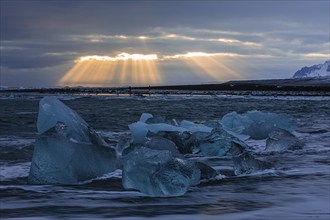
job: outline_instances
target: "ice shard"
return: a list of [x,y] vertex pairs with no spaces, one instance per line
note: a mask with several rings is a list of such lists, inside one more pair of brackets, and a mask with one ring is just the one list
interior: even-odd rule
[[233,141],[232,144],[230,151],[232,155],[234,166],[234,171],[235,175],[248,174],[261,170],[268,169],[272,167],[272,164],[268,162],[257,159],[252,155],[253,154],[246,149],[248,148],[243,142],[237,141]]
[[303,147],[303,143],[295,136],[291,133],[290,132],[283,129],[277,128],[270,133],[268,138],[266,140],[266,146],[265,150],[268,151],[279,151],[279,152],[287,150],[293,150],[300,149]]
[[148,120],[153,118],[153,115],[149,113],[143,113],[140,117],[140,121],[142,122],[146,122]]
[[150,139],[150,140],[145,143],[145,146],[151,149],[156,150],[166,150],[170,151],[173,155],[178,157],[182,157],[182,156],[178,150],[176,145],[175,144],[175,143],[168,139],[164,138],[160,136],[155,136]]
[[292,118],[286,115],[271,113],[256,111],[250,111],[243,114],[239,114],[235,112],[228,113],[221,119],[221,123],[226,130],[240,134],[249,135],[253,139],[263,139],[267,138],[269,133],[273,131],[275,128],[279,128],[284,129],[289,131],[293,131],[296,127],[296,121]]
[[163,137],[170,140],[176,144],[178,150],[183,154],[195,154],[199,153],[205,156],[221,156],[228,155],[231,147],[231,141],[238,139],[231,135],[223,129],[221,127],[217,127],[212,130],[212,132],[199,131],[193,132],[188,131],[182,132],[164,132],[164,131],[156,133],[155,135]]
[[73,184],[100,176],[115,170],[117,166],[116,153],[114,149],[106,145],[105,141],[74,111],[54,97],[46,97],[40,100],[38,118],[37,123],[38,133],[28,179],[29,184]]
[[190,132],[185,131],[185,132],[167,131],[161,131],[154,134],[149,134],[152,136],[158,136],[163,137],[167,139],[172,141],[177,147],[181,154],[190,154],[196,152],[200,151],[199,150],[197,147],[197,144],[195,136]]
[[210,166],[204,163],[198,161],[197,163],[196,161],[196,166],[200,169],[201,173],[201,179],[210,179],[214,178],[218,175],[217,171]]
[[197,124],[187,120],[182,120],[180,123],[180,127],[186,128],[187,129],[191,132],[209,132],[209,134],[212,130],[212,128],[204,125],[202,124]]
[[155,150],[144,147],[136,149],[128,154],[123,158],[123,171],[122,182],[125,189],[135,189],[145,194],[152,196],[179,196],[185,194],[188,189],[191,185],[197,184],[200,178],[200,171],[193,162],[180,158],[175,157],[169,150]]
[[200,149],[202,155],[207,156],[223,156],[228,155],[231,148],[231,142],[236,139],[235,137],[229,134],[224,130],[222,128],[218,127],[219,128],[214,128],[210,134],[204,133],[195,133],[196,139],[198,144],[198,148]]
[[147,142],[147,138],[146,136],[148,132],[147,125],[147,124],[141,121],[140,121],[133,123],[129,125],[128,126],[131,132],[131,142],[135,144],[143,144],[146,140]]
[[131,132],[132,137],[131,142],[134,144],[142,144],[146,142],[148,140],[147,137],[148,132],[155,133],[162,132],[160,131],[177,132],[183,132],[189,130],[185,128],[183,128],[172,124],[177,124],[175,120],[173,120],[173,123],[165,123],[166,121],[165,119],[158,117],[154,118],[151,114],[147,113],[143,113],[140,118],[140,121],[133,123],[129,125],[128,126]]

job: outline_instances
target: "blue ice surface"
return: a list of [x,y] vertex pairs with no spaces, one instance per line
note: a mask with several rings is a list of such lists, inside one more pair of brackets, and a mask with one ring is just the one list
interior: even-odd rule
[[36,142],[29,174],[28,181],[31,184],[73,184],[94,178],[113,171],[117,168],[117,162],[116,153],[114,149],[106,145],[104,141],[78,114],[56,98],[54,97],[45,97],[40,101],[37,125],[38,131],[38,136]]
[[286,130],[278,128],[271,132],[266,140],[266,146],[265,151],[280,152],[282,152],[288,150],[294,150],[301,149],[304,145],[297,137],[290,132]]
[[125,189],[134,189],[151,196],[161,197],[180,196],[186,193],[190,186],[198,183],[201,174],[194,162],[186,160],[182,158],[175,157],[169,150],[155,150],[145,147],[141,147],[131,152],[124,157],[123,158],[123,170],[122,183]]
[[291,131],[295,130],[297,124],[296,120],[286,115],[282,114],[278,114],[258,111],[249,111],[245,113],[241,114],[234,112],[229,113],[224,116],[223,117],[220,122],[227,131],[239,134],[249,135],[253,139],[258,140],[267,138],[270,133],[276,128],[279,128]]
[[226,131],[220,123],[211,123],[212,127],[196,123],[186,120],[182,120],[177,126],[166,123],[166,120],[160,123],[156,123],[163,120],[157,120],[153,123],[147,123],[154,118],[150,113],[143,113],[140,118],[140,121],[130,124],[129,128],[131,132],[131,143],[136,144],[143,144],[148,141],[148,133],[150,132],[157,135],[159,133],[166,133],[175,132],[175,135],[164,135],[176,142],[178,151],[186,153],[195,153],[200,152],[201,155],[208,156],[221,156],[228,155],[232,140],[237,139],[237,137],[246,136]]
[[230,151],[232,155],[234,167],[234,171],[235,175],[249,174],[258,171],[268,169],[272,167],[272,164],[266,161],[260,160],[255,157],[252,152],[248,150],[248,146],[243,142],[239,141],[234,141],[232,142],[231,143],[232,147],[231,145]]

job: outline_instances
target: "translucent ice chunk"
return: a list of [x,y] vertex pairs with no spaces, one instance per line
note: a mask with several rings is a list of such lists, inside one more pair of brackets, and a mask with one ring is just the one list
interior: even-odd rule
[[252,154],[252,153],[247,150],[248,147],[243,142],[237,141],[233,141],[232,144],[230,151],[232,155],[233,159],[234,167],[234,171],[235,175],[247,174],[255,172],[255,171],[267,169],[271,168],[271,164],[265,161],[261,161],[261,160],[255,158]]
[[266,113],[258,111],[250,111],[243,114],[237,114],[236,112],[232,112],[227,114],[221,119],[221,123],[226,130],[241,134],[249,135],[253,139],[263,139],[267,138],[269,133],[276,128],[281,128],[289,131],[293,131],[296,127],[296,121],[292,118],[288,116],[279,114],[271,113]]
[[183,133],[172,131],[162,131],[155,134],[157,136],[163,137],[167,139],[172,141],[176,145],[178,150],[183,154],[190,154],[200,150],[197,150],[197,146],[196,137],[190,132],[183,132]]
[[182,132],[187,131],[187,129],[171,125],[163,123],[151,124],[147,124],[143,122],[139,121],[129,125],[129,128],[131,132],[132,136],[132,143],[137,144],[142,144],[147,141],[147,135],[148,131],[152,132],[153,133],[157,133],[161,131],[171,131]]
[[167,150],[169,151],[175,156],[181,157],[182,156],[178,150],[176,145],[175,144],[175,143],[168,139],[164,138],[160,136],[155,136],[145,143],[145,146],[151,149],[158,150]]
[[219,127],[214,129],[210,132],[204,132],[200,131],[196,132],[182,132],[184,133],[176,132],[159,132],[155,135],[161,136],[174,142],[179,150],[183,154],[200,153],[205,156],[223,156],[228,154],[231,146],[231,141],[238,139],[228,133],[224,130]]
[[143,113],[140,118],[141,123],[142,122],[145,122],[149,119],[153,118],[153,115],[149,113]]
[[210,166],[204,163],[200,162],[196,162],[196,166],[200,169],[201,173],[201,179],[210,179],[216,177],[218,174],[216,170],[215,170]]
[[268,151],[278,151],[293,150],[300,149],[303,147],[303,143],[296,137],[291,133],[290,132],[283,129],[277,128],[270,133],[269,136],[266,141],[266,146],[265,150]]
[[181,127],[174,126],[169,124],[161,123],[157,123],[159,124],[148,124],[147,126],[148,130],[154,133],[156,133],[162,131],[173,131],[182,132],[187,131],[189,130]]
[[202,124],[197,124],[190,121],[184,120],[180,122],[180,126],[187,129],[192,132],[211,132],[212,130],[212,128],[204,125]]
[[174,157],[170,151],[164,150],[154,150],[143,147],[131,152],[123,158],[123,172],[122,181],[125,189],[135,189],[150,196],[179,196],[185,194],[189,187],[190,186],[197,183],[200,178],[200,171],[193,162]]
[[[167,119],[166,117],[160,116],[152,116],[154,117],[149,117],[145,122],[145,123],[150,124],[161,124],[159,123],[167,124],[171,125],[178,126],[178,124],[176,120],[174,119]],[[148,113],[143,113],[142,115],[146,114],[150,114]]]
[[38,121],[38,128],[39,134],[36,142],[30,170],[28,182],[32,184],[75,184],[79,182],[94,178],[113,171],[117,166],[116,154],[115,150],[107,146],[102,138],[92,129],[88,125],[79,115],[54,97],[45,97],[40,102]]
[[143,122],[139,121],[134,123],[133,123],[129,125],[128,126],[131,132],[131,137],[132,143],[134,143],[138,144],[143,143],[147,140],[146,136],[148,132],[147,124]]
[[89,143],[88,128],[88,124],[74,111],[68,107],[62,102],[55,97],[49,96],[50,97],[45,97],[40,101],[39,106],[39,110],[38,114],[37,125],[38,133],[41,134],[55,126],[57,122],[61,122],[65,124],[69,133],[71,138],[78,141]]
[[231,147],[231,142],[236,139],[235,138],[224,130],[218,127],[218,128],[213,129],[211,134],[208,135],[200,138],[197,138],[198,144],[199,149],[201,150],[201,154],[205,156],[221,156],[228,155]]

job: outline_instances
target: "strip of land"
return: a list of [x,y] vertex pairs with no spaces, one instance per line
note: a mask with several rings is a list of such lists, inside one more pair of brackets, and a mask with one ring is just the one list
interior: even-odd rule
[[309,91],[311,94],[330,95],[330,77],[321,77],[317,78],[282,79],[258,80],[233,81],[217,84],[207,84],[185,85],[173,85],[157,86],[133,87],[128,86],[124,87],[63,87],[41,88],[12,88],[8,87],[6,88],[2,87],[0,91],[2,93],[12,92],[17,93],[41,93],[54,94],[58,93],[63,94],[82,94],[80,93],[98,94],[102,93],[107,94],[143,94],[151,92],[157,94],[174,94],[178,92],[181,94],[191,93],[193,91],[207,92],[211,94],[214,92],[223,92],[228,94],[238,92],[242,93],[247,93],[264,91],[269,93],[276,92],[274,93],[281,92],[288,95],[294,95],[298,93],[308,94]]

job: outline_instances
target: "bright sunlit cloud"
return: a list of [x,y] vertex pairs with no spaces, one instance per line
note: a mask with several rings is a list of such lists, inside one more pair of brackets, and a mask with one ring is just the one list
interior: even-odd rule
[[158,71],[157,62],[158,58],[156,54],[135,54],[121,53],[114,57],[108,56],[102,56],[96,55],[80,57],[75,63],[76,63],[70,71],[60,79],[58,84],[62,86],[76,86],[80,85],[85,86],[125,86],[129,85],[136,86],[145,86],[158,84],[162,82],[159,70]]
[[184,58],[201,57],[206,57],[221,56],[236,57],[243,56],[243,55],[235,53],[215,53],[197,52],[188,52],[184,54],[179,54],[164,56],[163,59],[173,59]]
[[77,61],[77,62],[90,61],[94,60],[99,61],[108,61],[133,60],[135,61],[140,60],[157,60],[158,58],[159,57],[155,54],[146,54],[148,55],[140,54],[135,54],[121,53],[114,57],[108,56],[102,56],[96,55],[80,57]]
[[149,41],[158,40],[162,40],[166,41],[168,40],[175,41],[173,40],[192,42],[190,41],[209,42],[219,43],[221,44],[240,45],[250,47],[258,47],[262,46],[260,43],[247,41],[242,41],[237,39],[220,37],[216,38],[201,37],[185,35],[173,33],[159,33],[155,35],[142,35],[138,36],[130,35],[80,35],[72,36],[72,39],[78,41],[87,41],[97,43],[107,42],[115,40],[121,40],[119,41],[126,40],[124,41],[141,40]]
[[306,57],[321,58],[330,59],[330,54],[315,53],[310,53],[303,55]]
[[194,73],[202,77],[206,77],[212,80],[219,81],[225,79],[237,79],[241,78],[241,75],[233,69],[225,64],[224,58],[228,59],[233,59],[238,58],[244,56],[239,54],[233,53],[217,53],[195,52],[188,52],[184,54],[179,54],[168,56],[163,57],[164,60],[169,59],[179,59],[183,61]]
[[[59,85],[74,86],[80,85],[87,86],[138,86],[159,85],[164,83],[164,79],[160,72],[159,62],[165,63],[171,60],[176,60],[176,62],[191,69],[191,73],[187,74],[193,74],[198,77],[208,79],[211,81],[221,81],[225,79],[238,79],[242,78],[241,72],[231,63],[240,63],[242,58],[251,57],[251,55],[247,55],[234,53],[210,53],[199,51],[170,55],[144,54],[137,54],[121,53],[115,56],[104,56],[96,55],[84,56],[77,59],[73,68],[64,76],[59,80]],[[256,54],[252,57],[259,58],[269,58],[269,55]]]

